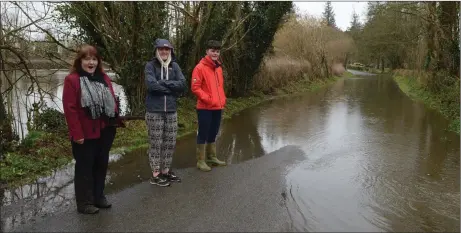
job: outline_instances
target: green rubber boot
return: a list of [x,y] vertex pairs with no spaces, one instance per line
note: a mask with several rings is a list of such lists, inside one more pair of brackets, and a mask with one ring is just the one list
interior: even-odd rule
[[216,143],[211,143],[206,145],[206,153],[207,157],[206,162],[212,164],[212,165],[221,166],[226,166],[226,162],[222,161],[219,160],[216,155]]
[[197,168],[202,171],[209,172],[207,171],[211,171],[211,168],[206,164],[205,159],[205,144],[198,144],[197,147],[196,152],[197,164]]

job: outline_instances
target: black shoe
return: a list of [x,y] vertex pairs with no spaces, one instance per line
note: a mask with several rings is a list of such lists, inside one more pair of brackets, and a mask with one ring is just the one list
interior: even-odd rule
[[84,214],[95,214],[99,212],[99,208],[98,208],[93,205],[85,205],[81,206],[78,206],[77,209],[78,212]]
[[164,178],[160,175],[156,176],[158,177],[151,177],[149,181],[151,184],[156,185],[163,187],[171,186],[170,185],[170,184],[168,180]]
[[112,204],[108,202],[106,198],[104,197],[102,198],[98,201],[95,204],[96,207],[99,208],[105,209],[110,208],[111,208]]
[[175,173],[170,171],[166,174],[162,174],[162,177],[166,179],[171,182],[181,182],[181,179],[177,176],[174,174]]

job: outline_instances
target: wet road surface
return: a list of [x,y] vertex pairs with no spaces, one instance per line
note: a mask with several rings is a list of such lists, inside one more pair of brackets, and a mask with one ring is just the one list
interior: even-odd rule
[[[64,184],[53,192],[46,192],[34,201],[6,203],[2,208],[2,229],[20,231],[454,231],[459,232],[459,136],[446,130],[448,123],[442,116],[405,96],[391,79],[379,76],[364,76],[340,80],[333,85],[313,93],[270,101],[255,108],[244,111],[223,124],[218,143],[218,150],[230,164],[227,168],[218,168],[209,173],[202,173],[193,168],[195,164],[195,142],[193,134],[179,141],[174,162],[175,171],[184,178],[184,182],[168,188],[152,187],[146,180],[150,174],[145,149],[117,158],[110,166],[107,191],[115,207],[96,216],[84,216],[76,214],[72,197],[72,181],[64,177],[71,177],[72,168],[45,182],[44,189],[52,187],[51,182]],[[16,198],[37,195],[41,185],[28,185],[29,193],[14,191]]]
[[371,73],[357,70],[353,70],[349,69],[347,71],[353,74],[353,75],[360,76],[375,76],[376,74]]
[[20,231],[62,231],[85,232],[118,231],[129,232],[136,231],[140,232],[163,231],[251,231],[255,229],[263,231],[272,231],[285,228],[284,199],[282,195],[285,189],[285,182],[283,178],[288,168],[304,157],[303,151],[293,146],[288,146],[267,156],[262,160],[253,160],[243,164],[217,169],[209,173],[204,173],[194,169],[187,169],[178,171],[178,175],[184,176],[184,183],[174,185],[167,188],[161,188],[155,187],[146,182],[125,190],[112,197],[114,207],[110,210],[100,212],[97,216],[80,215],[73,211],[49,217],[44,221],[22,229],[16,229]]

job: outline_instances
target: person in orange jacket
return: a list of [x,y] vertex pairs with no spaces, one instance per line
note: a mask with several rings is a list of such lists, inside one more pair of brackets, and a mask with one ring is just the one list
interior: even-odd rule
[[210,40],[207,44],[206,55],[195,67],[192,74],[191,86],[191,90],[197,98],[197,103],[196,108],[198,120],[197,145],[196,153],[197,161],[197,168],[203,171],[212,171],[208,164],[220,166],[225,166],[226,163],[218,159],[216,153],[216,137],[219,131],[222,116],[222,112],[226,104],[226,98],[224,90],[222,63],[219,61],[221,45],[220,41]]

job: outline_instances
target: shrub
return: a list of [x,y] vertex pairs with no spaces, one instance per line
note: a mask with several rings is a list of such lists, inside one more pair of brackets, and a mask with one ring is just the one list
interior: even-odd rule
[[67,128],[65,119],[64,114],[57,110],[52,108],[46,107],[38,114],[34,116],[34,126],[35,130],[38,130],[48,132],[62,132],[66,131]]
[[277,31],[273,44],[274,50],[272,56],[265,58],[254,80],[253,85],[255,89],[268,93],[293,81],[304,79],[311,81],[315,79],[327,78],[336,75],[340,75],[345,72],[344,64],[346,59],[346,55],[352,50],[354,46],[352,38],[346,34],[334,28],[326,26],[318,19],[309,16],[301,18],[293,16]]

